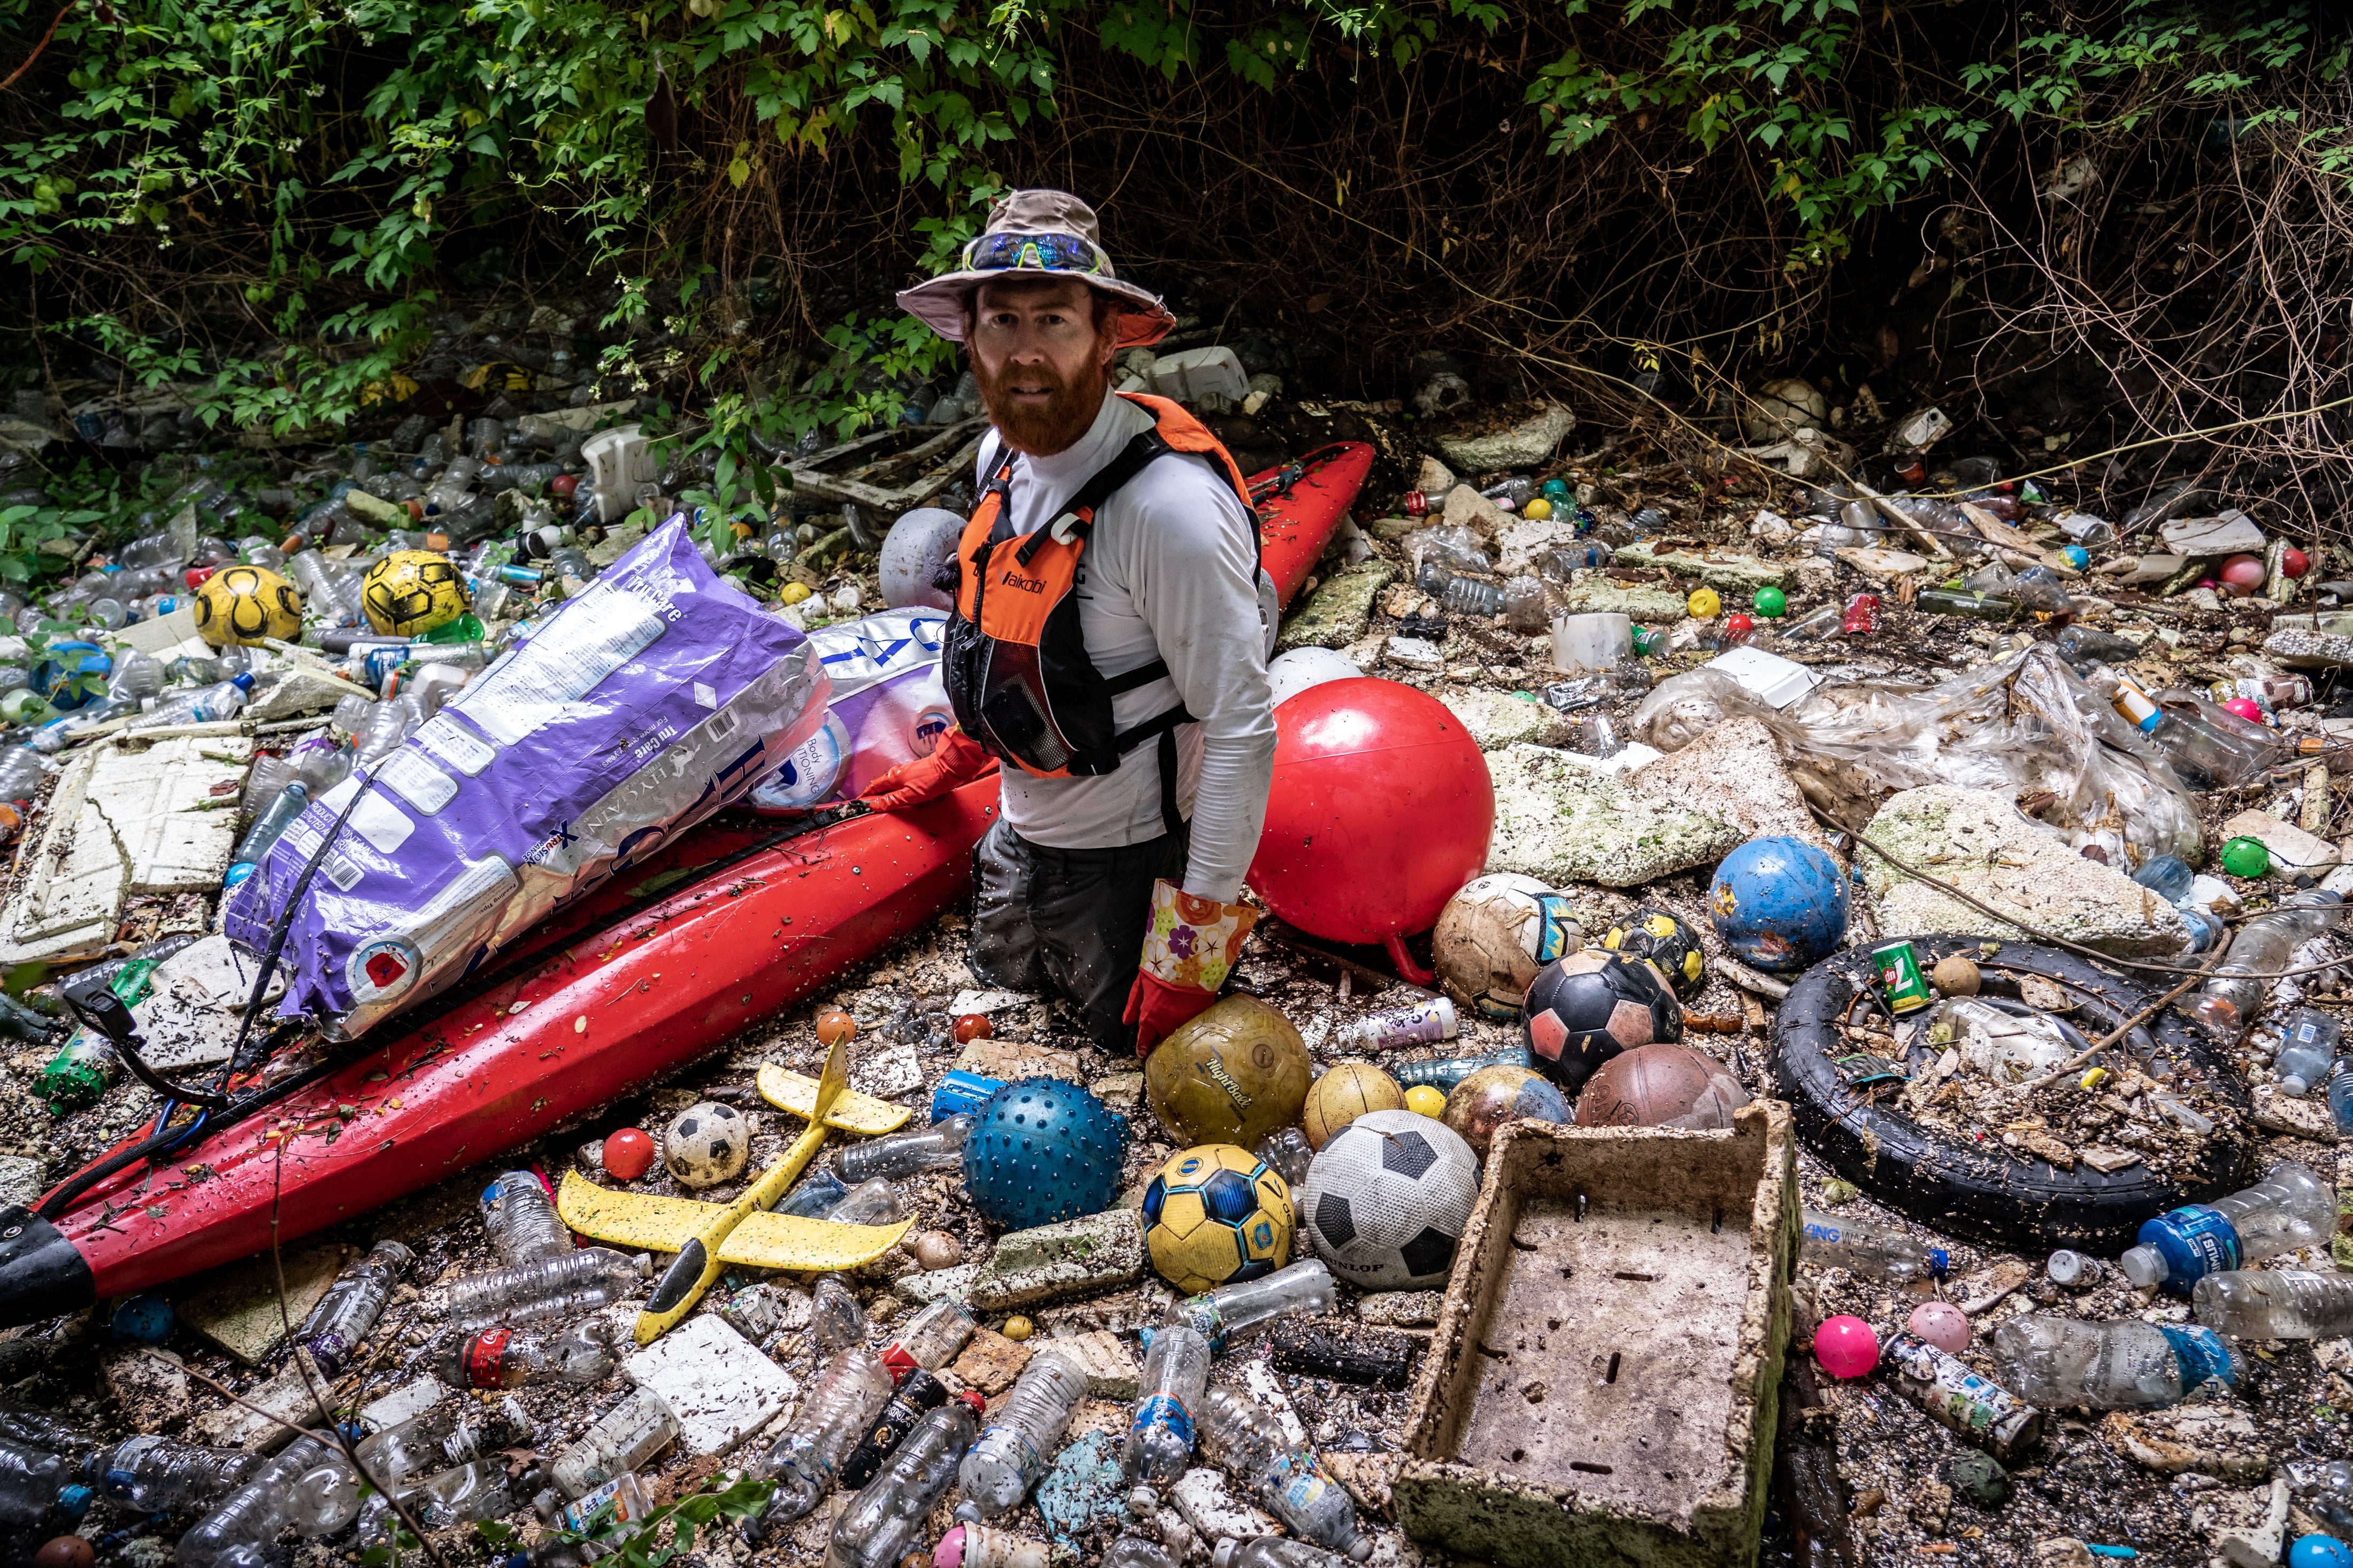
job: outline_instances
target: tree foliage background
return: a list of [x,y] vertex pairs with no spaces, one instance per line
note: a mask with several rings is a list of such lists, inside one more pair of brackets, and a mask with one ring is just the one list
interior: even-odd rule
[[[2196,459],[2302,487],[2344,458],[2353,224],[2353,41],[2334,5],[2129,0],[2021,5],[1967,0],[0,0],[0,247],[10,372],[21,380],[195,385],[206,419],[293,429],[351,420],[425,355],[451,305],[493,292],[555,306],[613,370],[745,405],[797,430],[887,416],[910,378],[947,368],[946,348],[889,310],[889,290],[947,265],[998,190],[1039,182],[1089,195],[1126,270],[1204,310],[1278,331],[1301,373],[1343,394],[1396,395],[1416,349],[1451,348],[1498,394],[1549,383],[1624,415],[1657,396],[1687,406],[1787,372],[1998,416],[2024,458],[2051,460],[2200,429]],[[2148,449],[2107,458],[2093,477],[2121,484],[2157,471]]]

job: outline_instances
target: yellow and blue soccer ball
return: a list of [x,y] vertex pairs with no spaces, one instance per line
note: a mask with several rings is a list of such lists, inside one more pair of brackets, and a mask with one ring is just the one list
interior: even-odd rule
[[301,596],[292,584],[275,571],[241,563],[226,567],[209,575],[195,592],[197,633],[212,647],[259,646],[267,639],[291,640],[301,633]]
[[1293,1226],[1291,1194],[1281,1174],[1246,1150],[1231,1144],[1213,1143],[1187,1150],[1164,1165],[1148,1184],[1142,1206],[1147,1248],[1155,1269],[1180,1291],[1194,1295],[1228,1283],[1254,1279],[1274,1271],[1288,1259]]
[[363,583],[362,604],[371,626],[381,635],[419,637],[458,618],[469,609],[469,599],[459,571],[445,555],[431,551],[406,550],[392,552],[368,571]]

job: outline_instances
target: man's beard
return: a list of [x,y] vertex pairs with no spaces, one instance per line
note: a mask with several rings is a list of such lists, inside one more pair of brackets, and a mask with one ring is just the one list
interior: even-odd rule
[[[974,371],[986,409],[1000,437],[1015,450],[1036,457],[1050,457],[1070,448],[1088,431],[1100,411],[1108,388],[1101,376],[1088,376],[1076,385],[1065,382],[1050,367],[1008,368],[992,377],[975,358]],[[1050,391],[1049,401],[1043,405],[1015,404],[1009,388],[1015,381],[1031,387],[1043,385]]]

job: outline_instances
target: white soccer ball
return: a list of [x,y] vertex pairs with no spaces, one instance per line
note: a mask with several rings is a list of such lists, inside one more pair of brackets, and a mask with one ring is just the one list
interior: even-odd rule
[[726,1103],[701,1102],[688,1108],[671,1121],[663,1137],[664,1162],[670,1173],[684,1186],[700,1189],[728,1181],[741,1173],[748,1161],[753,1121]]
[[1440,913],[1433,933],[1435,969],[1442,988],[1459,1004],[1497,1021],[1516,1021],[1527,988],[1543,965],[1582,948],[1581,928],[1567,898],[1531,877],[1510,872],[1478,877],[1455,893]]
[[1295,1211],[1314,1251],[1340,1279],[1362,1289],[1383,1290],[1433,1288],[1443,1284],[1478,1192],[1478,1162],[1464,1139],[1435,1119],[1403,1110],[1370,1112],[1345,1126],[1314,1156]]

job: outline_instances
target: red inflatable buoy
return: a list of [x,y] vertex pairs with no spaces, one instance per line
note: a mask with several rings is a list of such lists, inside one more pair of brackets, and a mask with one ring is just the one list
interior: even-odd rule
[[1274,711],[1278,738],[1265,827],[1247,879],[1262,901],[1283,921],[1311,934],[1349,943],[1385,942],[1400,973],[1419,985],[1433,982],[1405,952],[1403,935],[1430,929],[1449,899],[1483,868],[1494,815],[1493,787],[1484,759],[1460,720],[1439,700],[1401,683],[1359,677],[1324,683],[1286,700]]

